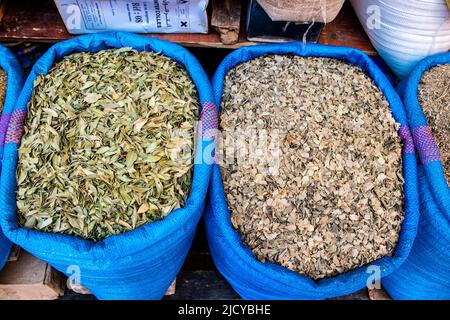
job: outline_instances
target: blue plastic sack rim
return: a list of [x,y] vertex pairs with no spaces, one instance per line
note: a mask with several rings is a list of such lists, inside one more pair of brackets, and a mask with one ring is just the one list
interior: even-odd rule
[[[113,260],[125,253],[130,254],[149,246],[149,242],[138,246],[137,242],[128,240],[141,238],[152,239],[156,242],[175,233],[183,232],[185,223],[192,219],[190,212],[198,210],[203,204],[212,166],[206,163],[195,164],[191,193],[183,208],[177,209],[162,220],[147,224],[126,233],[111,236],[97,243],[77,237],[61,234],[53,234],[20,227],[15,216],[16,204],[12,193],[17,184],[7,187],[15,177],[15,167],[3,167],[1,183],[2,192],[0,196],[1,224],[10,239],[26,248],[30,238],[42,239],[47,241],[48,250],[41,250],[41,257],[56,258],[76,258],[80,261],[97,257],[109,260]],[[119,32],[109,32],[81,36],[55,44],[44,54],[34,66],[27,79],[14,110],[25,110],[33,92],[33,81],[40,74],[45,74],[51,69],[54,61],[59,61],[66,55],[77,52],[93,52],[110,48],[131,47],[139,51],[152,51],[159,52],[171,58],[184,66],[197,87],[201,105],[212,103],[212,93],[207,76],[199,63],[194,56],[181,46],[162,40],[135,34]],[[16,164],[18,144],[10,143],[5,145],[5,160]],[[200,153],[213,142],[200,140],[196,155]]]
[[[428,127],[426,117],[420,105],[418,94],[419,85],[423,74],[427,71],[436,66],[450,63],[450,52],[435,54],[424,59],[419,62],[404,82],[404,96],[403,96],[407,112],[408,119],[412,130],[422,127]],[[441,161],[433,161],[423,165],[424,172],[434,199],[446,215],[450,222],[450,189],[444,174],[443,166]]]
[[[316,281],[275,264],[259,262],[251,251],[242,242],[240,237],[231,225],[230,215],[224,192],[219,168],[215,164],[210,186],[208,207],[205,219],[207,227],[207,234],[212,255],[219,270],[244,298],[259,299],[294,299],[303,298],[308,299],[333,297],[353,292],[364,287],[369,276],[366,271],[369,266],[379,266],[383,277],[395,270],[405,260],[409,253],[416,234],[419,214],[418,207],[417,165],[415,155],[411,153],[403,153],[404,196],[405,217],[399,239],[393,257],[385,257],[371,263],[335,277]],[[213,87],[217,106],[220,111],[220,104],[224,79],[228,71],[236,65],[243,62],[265,54],[292,54],[302,56],[326,57],[339,59],[362,68],[382,91],[389,103],[395,119],[404,127],[408,127],[407,118],[401,100],[385,76],[368,56],[357,49],[345,47],[338,47],[314,44],[304,44],[300,42],[293,43],[262,45],[241,48],[228,55],[221,63],[213,78]]]
[[[0,173],[1,171],[1,161],[3,157],[3,152],[6,129],[8,125],[11,113],[23,83],[23,74],[22,69],[12,52],[8,49],[0,45],[0,68],[7,74],[6,92],[3,103],[0,107],[2,111],[0,122]],[[8,258],[12,244],[4,235],[0,227],[0,270],[2,269]]]

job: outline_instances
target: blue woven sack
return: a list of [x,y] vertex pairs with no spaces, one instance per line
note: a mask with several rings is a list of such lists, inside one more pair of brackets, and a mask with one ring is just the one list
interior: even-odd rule
[[[205,155],[213,150],[214,140],[205,134],[209,128],[217,127],[217,113],[213,101],[212,89],[209,80],[198,61],[183,47],[164,41],[128,33],[105,33],[82,36],[58,43],[49,49],[34,66],[14,107],[5,140],[4,156],[0,184],[0,222],[5,234],[10,240],[67,275],[80,278],[82,285],[87,287],[98,299],[160,299],[176,276],[184,261],[192,241],[199,220],[202,214],[212,166]],[[139,51],[149,51],[160,52],[184,66],[195,83],[202,107],[197,140],[193,178],[191,192],[183,208],[179,208],[163,219],[122,234],[111,236],[97,243],[68,235],[47,233],[18,226],[16,214],[16,200],[15,193],[17,185],[15,174],[18,158],[18,149],[23,131],[24,120],[33,91],[33,82],[39,74],[47,74],[53,65],[67,55],[77,52],[96,52],[105,48],[132,47]]]
[[[11,113],[13,109],[23,84],[23,73],[20,65],[11,51],[5,47],[0,45],[0,67],[7,75],[7,90],[3,105],[2,113],[0,121],[0,173],[1,171],[1,164],[3,156],[3,151],[7,127],[11,117]],[[2,269],[8,258],[11,247],[11,243],[3,234],[0,226],[0,270]]]
[[450,299],[450,191],[445,178],[442,164],[437,146],[427,125],[426,119],[418,100],[418,87],[424,72],[437,65],[450,63],[450,53],[443,53],[423,59],[400,85],[398,89],[402,96],[416,148],[421,164],[418,171],[419,176],[420,216],[417,236],[414,242],[410,255],[403,265],[394,273],[382,281],[385,287],[393,298],[400,299]]
[[218,165],[214,165],[211,180],[205,218],[208,242],[212,256],[218,269],[238,293],[245,299],[322,299],[352,293],[366,286],[372,270],[378,269],[382,277],[388,275],[401,265],[408,255],[417,231],[418,209],[417,167],[412,139],[407,124],[407,120],[401,100],[387,79],[370,58],[360,51],[352,48],[296,43],[262,45],[241,48],[228,55],[221,63],[213,78],[213,87],[216,101],[216,105],[220,107],[224,78],[228,71],[238,64],[265,54],[289,54],[305,56],[337,58],[360,67],[371,77],[387,98],[394,117],[401,125],[399,132],[403,145],[404,207],[405,216],[398,244],[392,257],[384,257],[370,264],[332,278],[322,279],[317,281],[289,270],[276,264],[259,262],[251,251],[242,242],[237,232],[233,229]]

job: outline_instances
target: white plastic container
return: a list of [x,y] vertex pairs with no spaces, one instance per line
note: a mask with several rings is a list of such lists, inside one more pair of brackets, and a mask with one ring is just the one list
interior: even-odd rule
[[450,50],[450,13],[445,0],[351,0],[354,9],[373,45],[377,51],[399,78],[407,76],[416,63],[425,57],[433,54]]

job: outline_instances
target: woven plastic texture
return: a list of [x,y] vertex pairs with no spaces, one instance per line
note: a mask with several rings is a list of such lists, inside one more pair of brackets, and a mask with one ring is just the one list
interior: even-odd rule
[[387,276],[401,265],[408,255],[416,234],[419,214],[417,179],[417,167],[412,136],[408,128],[406,115],[401,100],[387,79],[372,60],[361,51],[351,48],[297,43],[293,43],[254,46],[241,48],[228,55],[221,63],[213,78],[213,87],[217,106],[220,107],[224,77],[230,69],[238,64],[265,54],[291,54],[301,56],[328,57],[342,60],[360,67],[371,77],[386,97],[390,105],[394,117],[402,126],[399,134],[403,142],[403,155],[404,199],[405,216],[398,244],[392,257],[384,257],[374,262],[338,276],[317,281],[289,270],[276,264],[259,262],[251,251],[242,242],[239,235],[233,228],[231,222],[218,165],[214,165],[205,217],[208,241],[213,259],[218,269],[240,295],[246,299],[323,299],[351,293],[363,288],[372,274],[372,270],[379,270],[381,277]]
[[[6,129],[11,118],[11,112],[13,109],[23,84],[23,72],[21,67],[14,55],[9,49],[0,45],[0,67],[7,75],[7,84],[6,95],[4,101],[3,106],[0,106],[2,112],[0,120],[0,173],[1,170]],[[11,247],[11,242],[6,238],[1,230],[1,225],[0,228],[0,270],[2,269],[8,258]]]
[[[31,253],[69,276],[80,277],[81,284],[89,289],[99,299],[161,299],[182,265],[189,249],[199,220],[202,214],[212,166],[210,161],[202,161],[207,150],[213,150],[214,142],[211,138],[205,138],[207,130],[218,126],[214,122],[217,117],[215,108],[210,107],[214,102],[210,82],[198,61],[183,47],[164,41],[134,34],[118,32],[81,36],[55,44],[44,54],[34,66],[12,111],[12,117],[6,133],[3,164],[0,183],[0,223],[7,237]],[[199,130],[191,192],[183,208],[179,208],[162,220],[144,225],[132,231],[109,237],[102,241],[96,243],[72,236],[47,233],[20,227],[17,222],[15,193],[17,185],[15,174],[18,158],[18,149],[23,128],[23,122],[33,91],[33,82],[39,74],[46,74],[54,64],[65,56],[77,52],[96,52],[105,48],[132,47],[139,51],[149,51],[160,52],[185,66],[196,86],[202,106],[209,106],[201,109],[202,129]]]
[[446,181],[437,145],[427,125],[426,119],[418,100],[418,88],[422,74],[434,66],[450,63],[450,52],[427,57],[417,65],[408,77],[398,87],[399,92],[403,98],[404,103],[420,162],[419,176],[420,217],[418,233],[409,256],[403,265],[395,272],[384,280],[383,284],[392,297],[398,299],[450,299],[450,190]]

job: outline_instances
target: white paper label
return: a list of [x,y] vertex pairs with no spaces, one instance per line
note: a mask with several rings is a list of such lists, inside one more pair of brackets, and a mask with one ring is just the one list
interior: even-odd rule
[[208,33],[208,25],[206,8],[208,4],[208,0],[163,0],[141,1],[119,0],[55,0],[58,9],[69,32],[74,34],[91,33],[109,31],[124,31],[146,33]]

